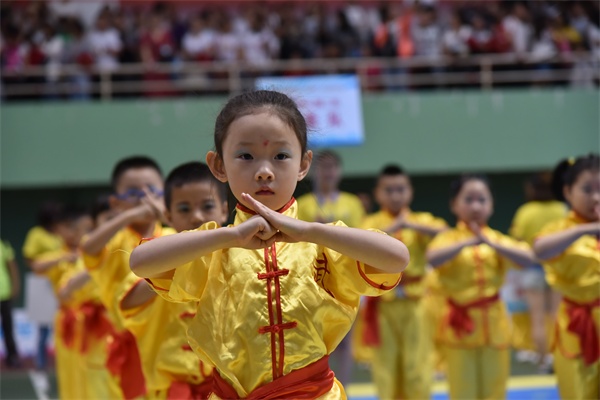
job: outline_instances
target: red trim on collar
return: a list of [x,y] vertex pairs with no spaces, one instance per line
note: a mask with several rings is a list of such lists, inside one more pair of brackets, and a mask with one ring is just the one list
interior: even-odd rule
[[[239,210],[252,215],[256,215],[257,213],[253,210],[252,210],[240,203],[236,204],[236,209],[240,209]],[[295,197],[292,197],[283,207],[278,210],[276,210],[277,212],[282,213],[286,211],[293,205],[295,201]]]

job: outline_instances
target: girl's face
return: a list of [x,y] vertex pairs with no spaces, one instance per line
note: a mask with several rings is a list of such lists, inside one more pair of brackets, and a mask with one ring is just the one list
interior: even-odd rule
[[220,181],[229,183],[232,192],[238,201],[246,206],[242,199],[241,194],[245,192],[274,211],[283,207],[291,198],[298,182],[306,176],[312,160],[312,154],[311,150],[302,155],[301,145],[293,129],[273,113],[264,111],[256,114],[245,115],[233,121],[230,125],[223,143],[223,153],[221,157],[212,151],[207,154],[207,163],[213,173]]
[[474,179],[464,183],[461,190],[451,204],[451,211],[455,214],[458,219],[467,223],[475,223],[481,226],[486,225],[493,212],[493,199],[490,191],[487,185],[482,181]]
[[590,221],[596,221],[599,219],[598,214],[600,211],[600,172],[597,170],[585,170],[579,174],[572,186],[565,186],[563,190],[565,198],[568,202],[573,210],[581,216]]

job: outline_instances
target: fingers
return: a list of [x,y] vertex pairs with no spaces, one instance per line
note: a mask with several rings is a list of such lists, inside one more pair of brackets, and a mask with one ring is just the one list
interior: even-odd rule
[[242,193],[242,197],[248,204],[251,209],[266,219],[271,215],[270,211],[272,211],[270,209],[260,202],[252,197],[248,194],[244,193]]

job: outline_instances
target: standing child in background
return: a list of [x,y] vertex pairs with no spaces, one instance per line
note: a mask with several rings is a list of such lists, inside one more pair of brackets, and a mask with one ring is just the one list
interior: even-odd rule
[[[313,175],[313,191],[298,198],[298,219],[310,222],[330,223],[340,220],[350,227],[360,228],[365,213],[363,204],[359,197],[353,194],[340,191],[339,187],[342,177],[342,164],[339,155],[329,150],[318,152],[314,158]],[[353,363],[352,352],[352,335],[348,334],[336,349],[332,356],[337,377],[344,386],[350,383]]]
[[[78,347],[79,341],[83,340],[84,331],[77,331],[77,316],[76,303],[71,301],[62,293],[67,279],[76,272],[78,259],[78,246],[81,239],[91,228],[90,217],[77,207],[65,207],[57,218],[55,230],[62,240],[63,248],[54,252],[48,252],[31,263],[31,266],[35,273],[45,276],[50,282],[56,296],[59,300],[60,308],[56,314],[54,327],[55,337],[56,366],[59,394],[60,399],[72,399],[85,398],[90,395],[86,391],[84,374]],[[85,332],[85,336],[92,333]]]
[[10,368],[16,368],[21,366],[21,363],[14,337],[13,319],[12,310],[12,300],[18,296],[20,291],[21,283],[19,276],[18,267],[16,263],[13,250],[9,243],[4,241],[0,240],[0,315],[2,326],[2,330],[6,353],[5,360],[5,365]]
[[99,289],[102,302],[106,308],[115,328],[111,338],[108,353],[107,366],[121,387],[123,397],[128,399],[144,395],[146,391],[138,350],[134,336],[125,329],[119,308],[119,290],[125,278],[130,272],[128,264],[129,254],[139,243],[142,238],[158,237],[163,234],[163,228],[159,221],[162,214],[159,209],[159,200],[162,196],[163,183],[160,169],[154,160],[140,155],[124,159],[117,163],[113,171],[111,181],[114,192],[108,199],[116,215],[92,231],[88,237],[83,240],[81,246],[85,266]]
[[448,367],[450,399],[500,399],[506,397],[506,386],[509,375],[510,322],[504,305],[500,300],[499,291],[504,282],[506,271],[513,265],[526,267],[535,263],[533,253],[526,243],[521,243],[488,227],[487,223],[493,212],[493,199],[487,178],[479,175],[464,175],[451,184],[451,210],[458,220],[456,227],[441,233],[434,238],[427,249],[427,259],[436,270],[440,285],[447,299],[448,314],[439,327],[437,337],[443,347]]
[[[197,305],[193,302],[185,303],[174,303],[161,298],[149,287],[147,282],[130,272],[124,280],[119,292],[121,297],[120,304],[125,327],[135,336],[139,349],[147,387],[147,399],[188,399],[207,398],[210,392],[212,368],[204,366],[188,344],[186,331],[189,321],[194,317]],[[171,226],[178,232],[193,230],[210,221],[214,221],[221,225],[226,222],[228,215],[226,186],[215,179],[206,165],[198,162],[190,162],[175,168],[166,179],[164,199],[166,208],[165,215]],[[160,293],[161,288],[158,284],[153,287]]]
[[598,154],[591,154],[572,161],[566,160],[560,163],[554,171],[554,180],[555,194],[558,199],[567,201],[571,208],[567,217],[549,224],[539,233],[534,245],[536,254],[543,262],[548,283],[563,296],[557,312],[555,329],[556,337],[553,345],[554,363],[561,398],[570,399],[596,399],[600,397],[600,346],[599,342],[600,324],[600,164]]
[[381,399],[424,399],[430,397],[432,372],[430,361],[430,353],[432,348],[431,337],[427,330],[422,301],[425,289],[423,279],[426,273],[426,263],[425,254],[427,245],[435,235],[446,228],[446,222],[426,212],[414,212],[409,208],[414,197],[410,178],[398,165],[388,165],[380,172],[375,190],[375,198],[381,210],[366,217],[363,223],[363,229],[374,228],[379,229],[403,242],[410,252],[411,260],[399,284],[394,291],[390,291],[379,298],[367,298],[367,338],[376,349],[373,359],[373,378],[377,386],[378,394]]
[[215,150],[207,153],[207,162],[213,174],[222,182],[228,182],[238,203],[234,225],[224,228],[211,221],[197,230],[158,238],[139,246],[133,251],[130,261],[133,271],[169,292],[161,293],[174,301],[198,301],[197,311],[188,331],[189,343],[202,361],[215,366],[212,398],[230,399],[235,398],[346,398],[343,389],[328,366],[328,357],[349,330],[356,315],[361,295],[380,295],[396,285],[409,259],[408,251],[400,241],[377,232],[348,228],[341,222],[330,224],[310,223],[296,219],[298,205],[292,196],[298,182],[305,177],[311,164],[312,152],[307,150],[306,122],[294,102],[284,94],[271,91],[256,91],[235,96],[225,106],[215,122]]
[[[47,301],[53,298],[52,289],[48,281],[44,278],[31,275],[27,279],[26,294],[31,294],[32,298],[26,297],[28,314],[39,324],[36,363],[36,368],[41,371],[47,367],[47,343],[50,332],[51,321],[46,319],[46,315],[53,315],[56,310],[54,301]],[[37,216],[37,225],[30,229],[27,234],[22,249],[22,253],[26,263],[30,267],[35,260],[47,253],[59,251],[62,247],[62,239],[55,233],[56,219],[62,210],[62,204],[52,201],[47,201],[41,206]],[[53,305],[48,308],[48,304]]]
[[[533,340],[537,354],[539,358],[538,364],[541,372],[547,373],[551,371],[552,361],[547,351],[548,345],[547,322],[554,317],[561,297],[546,284],[543,267],[537,263],[529,267],[517,272],[518,284],[523,290],[530,317],[530,327],[522,327],[522,332],[528,332]],[[551,187],[552,173],[536,173],[528,181],[525,188],[527,202],[518,209],[511,224],[510,235],[519,240],[523,240],[532,246],[534,238],[547,223],[563,218],[567,211],[564,203],[554,199]],[[515,330],[521,327],[515,322]]]

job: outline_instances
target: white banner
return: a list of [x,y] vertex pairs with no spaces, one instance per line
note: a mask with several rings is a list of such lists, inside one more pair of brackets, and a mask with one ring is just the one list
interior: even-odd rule
[[353,75],[326,75],[324,76],[296,77],[273,77],[257,78],[256,83],[256,89],[276,90],[286,94],[296,101],[307,122],[309,129],[309,147],[324,147],[354,145],[361,145],[364,141],[364,129],[359,79]]

